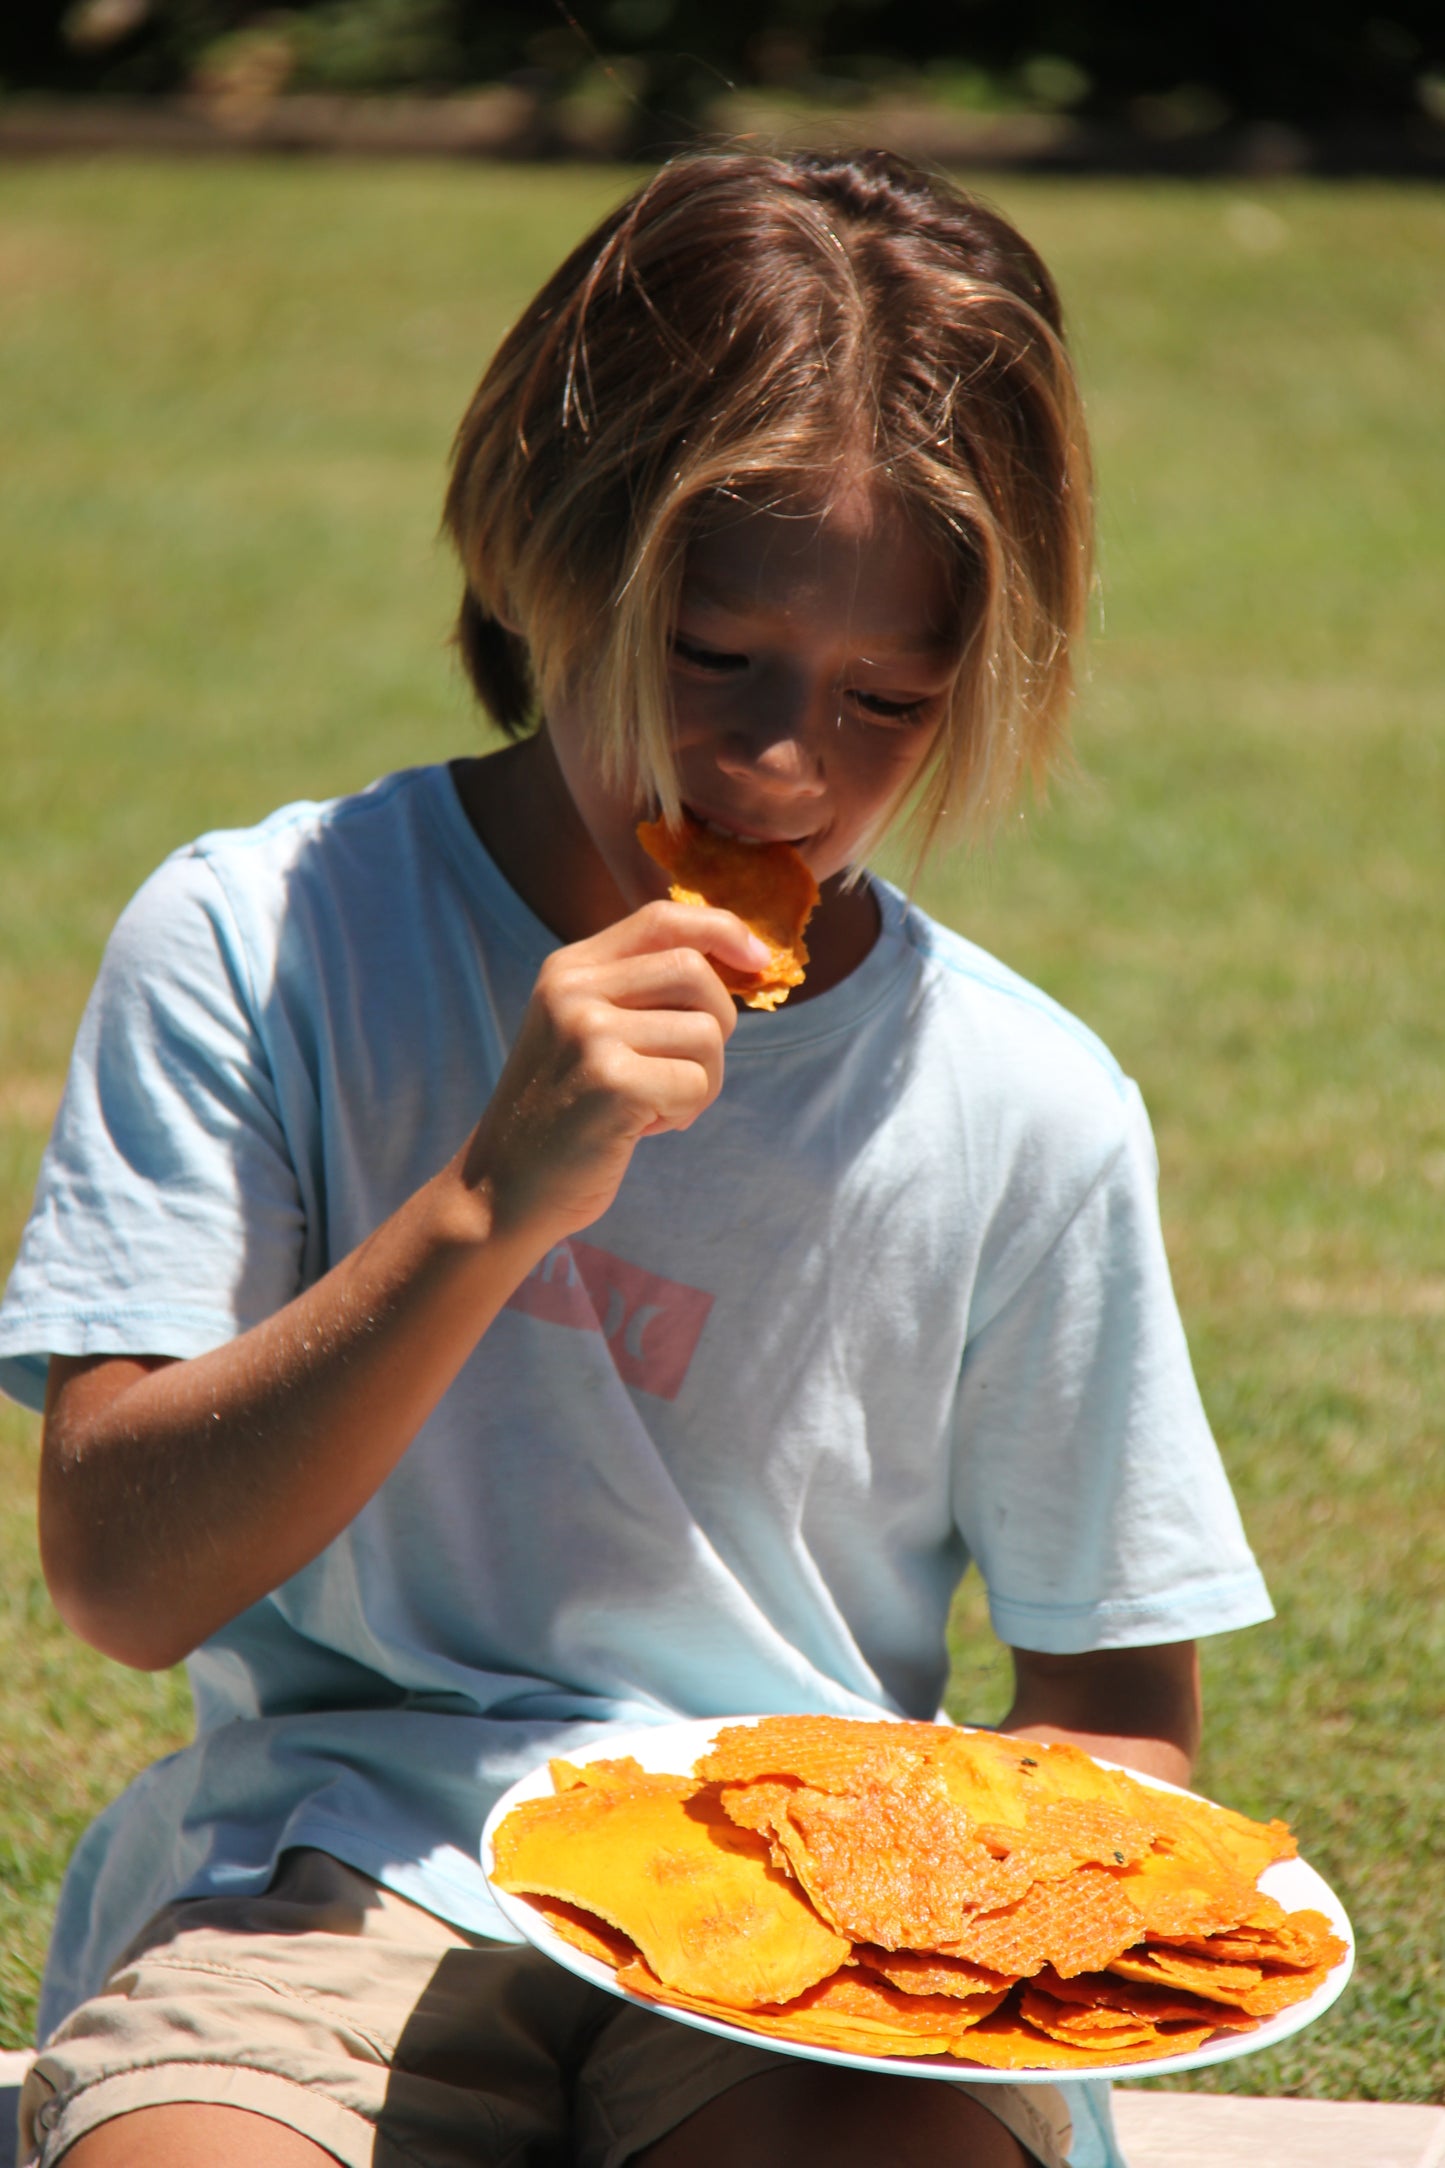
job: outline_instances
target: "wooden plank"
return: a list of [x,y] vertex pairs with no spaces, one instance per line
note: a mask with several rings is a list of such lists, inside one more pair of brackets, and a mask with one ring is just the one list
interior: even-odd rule
[[1445,2107],[1135,2091],[1120,2086],[1113,2095],[1114,2121],[1130,2168],[1445,2168]]

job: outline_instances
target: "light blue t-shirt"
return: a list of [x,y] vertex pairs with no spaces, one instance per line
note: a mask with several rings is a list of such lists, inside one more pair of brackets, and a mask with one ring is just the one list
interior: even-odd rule
[[[1138,1095],[1094,1037],[1035,989],[880,886],[881,936],[858,971],[814,1002],[739,1018],[718,1103],[688,1132],[643,1141],[612,1209],[524,1280],[377,1496],[315,1562],[223,1629],[190,1659],[199,1738],[142,1776],[81,1840],[61,1901],[41,2016],[47,2030],[102,1980],[112,1958],[160,1904],[180,1894],[262,1889],[284,1846],[318,1845],[469,1931],[507,1936],[477,1864],[480,1826],[498,1792],[549,1752],[617,1724],[772,1710],[933,1715],[945,1682],[949,1598],[973,1558],[1003,1641],[1058,1653],[1168,1641],[1245,1625],[1270,1614],[1196,1391],[1159,1236],[1152,1143]],[[501,878],[469,826],[445,768],[394,775],[355,799],[288,808],[250,832],[212,835],[168,860],[121,917],[92,997],[0,1323],[0,1385],[36,1406],[50,1353],[199,1354],[264,1319],[348,1252],[449,1159],[480,1117],[552,938]]]

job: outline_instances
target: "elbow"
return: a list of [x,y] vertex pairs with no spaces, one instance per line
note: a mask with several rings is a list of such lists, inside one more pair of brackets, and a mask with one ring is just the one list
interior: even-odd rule
[[73,1634],[107,1658],[135,1671],[158,1672],[170,1669],[190,1654],[195,1643],[180,1635],[167,1622],[154,1619],[133,1592],[104,1586],[57,1566],[43,1555],[42,1562],[47,1587],[57,1615]]
[[135,1671],[166,1671],[189,1655],[202,1636],[186,1637],[115,1560],[128,1547],[108,1541],[103,1527],[88,1540],[83,1533],[65,1525],[64,1517],[46,1509],[43,1495],[39,1525],[41,1569],[55,1612],[70,1631],[102,1655]]
[[144,1433],[132,1433],[114,1414],[151,1372],[170,1367],[169,1358],[147,1357],[53,1358],[50,1365],[38,1487],[38,1526],[41,1567],[56,1612],[71,1631],[106,1657],[139,1671],[169,1670],[204,1639],[208,1626],[193,1631],[173,1573],[174,1539],[167,1540],[164,1507],[168,1490],[153,1479],[154,1456],[146,1452]]
[[170,1670],[191,1655],[193,1645],[154,1629],[147,1622],[114,1610],[92,1609],[75,1622],[66,1621],[73,1631],[110,1660],[138,1672],[157,1673]]

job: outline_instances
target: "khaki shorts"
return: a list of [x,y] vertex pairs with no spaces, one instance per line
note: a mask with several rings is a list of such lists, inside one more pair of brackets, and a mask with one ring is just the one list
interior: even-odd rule
[[[223,2102],[293,2127],[351,2168],[615,2168],[730,2086],[778,2064],[778,2056],[652,2015],[586,1984],[529,1949],[468,1936],[317,1850],[287,1852],[264,1897],[188,1899],[162,1910],[125,1954],[101,1993],[71,2016],[37,2058],[21,2093],[21,2157],[49,2168],[89,2129],[133,2109],[174,2102]],[[966,2085],[1045,2168],[1062,2168],[1070,2135],[1067,2109],[1049,2086]]]

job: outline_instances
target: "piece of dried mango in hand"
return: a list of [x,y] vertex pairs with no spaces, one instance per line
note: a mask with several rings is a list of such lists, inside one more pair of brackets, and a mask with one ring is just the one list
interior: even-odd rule
[[661,819],[640,824],[636,832],[640,844],[670,878],[673,901],[705,904],[733,911],[770,948],[771,961],[760,973],[740,973],[720,963],[714,964],[725,984],[748,1008],[773,1010],[803,981],[809,956],[802,934],[819,898],[818,884],[798,852],[787,843],[752,843],[722,834],[684,813],[680,826],[670,827]]

